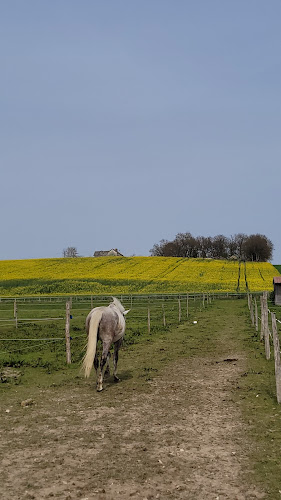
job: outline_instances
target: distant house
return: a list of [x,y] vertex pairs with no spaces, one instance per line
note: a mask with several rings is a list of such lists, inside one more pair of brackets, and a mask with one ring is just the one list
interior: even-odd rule
[[112,249],[108,251],[95,251],[94,253],[94,257],[98,257],[113,256],[124,256],[117,250],[119,249]]
[[274,292],[274,297],[275,305],[281,305],[281,276],[277,277],[275,277],[273,278]]

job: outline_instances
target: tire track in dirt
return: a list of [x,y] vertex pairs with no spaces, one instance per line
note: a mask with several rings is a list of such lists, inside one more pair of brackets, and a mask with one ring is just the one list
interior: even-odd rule
[[[20,424],[9,432],[18,439],[18,449],[8,452],[4,461],[4,498],[13,500],[26,499],[48,499],[54,497],[64,499],[158,499],[249,499],[264,498],[262,493],[242,481],[243,470],[249,466],[244,443],[245,435],[239,412],[232,399],[231,390],[244,363],[240,355],[234,352],[228,356],[239,361],[231,362],[202,359],[183,360],[180,364],[172,364],[163,376],[151,380],[148,392],[126,394],[120,383],[113,398],[104,392],[104,399],[99,399],[94,392],[92,401],[88,400],[85,390],[81,395],[81,388],[65,392],[49,400],[49,405],[43,404],[32,415],[29,428],[25,415]],[[52,397],[48,390],[47,397]]]
[[[235,344],[235,331],[239,322],[236,318],[238,308],[231,318],[224,316],[222,309],[214,311],[213,331],[209,331],[207,318],[200,326],[212,340],[210,344],[205,342],[202,356],[185,358],[168,364],[159,375],[140,384],[140,379],[132,379],[128,384],[125,378],[118,386],[107,382],[104,393],[96,394],[93,384],[77,378],[77,383],[38,391],[34,396],[37,405],[25,409],[15,405],[10,414],[4,414],[0,444],[1,454],[3,458],[0,491],[4,500],[45,500],[55,498],[66,500],[131,500],[177,499],[248,500],[265,498],[263,492],[247,483],[251,466],[247,455],[251,444],[247,442],[246,432],[240,411],[233,398],[239,378],[245,371],[245,361]],[[177,329],[182,332],[182,342],[189,342],[184,324]],[[163,345],[168,350],[168,340],[162,339],[158,347],[162,357]],[[183,344],[175,344],[177,349],[183,349]],[[198,335],[199,330],[193,330],[191,335]],[[208,352],[211,345],[215,345],[215,350]],[[141,356],[139,347],[135,354]],[[227,329],[228,335],[220,334]]]

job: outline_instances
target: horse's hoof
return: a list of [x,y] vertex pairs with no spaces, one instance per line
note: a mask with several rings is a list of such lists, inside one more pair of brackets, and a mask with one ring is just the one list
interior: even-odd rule
[[120,379],[118,377],[114,376],[114,382],[116,383],[120,382]]
[[103,387],[97,387],[97,392],[101,392],[103,389]]

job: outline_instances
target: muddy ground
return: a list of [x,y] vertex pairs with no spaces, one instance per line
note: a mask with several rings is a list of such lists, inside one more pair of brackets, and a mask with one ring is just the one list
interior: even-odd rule
[[[245,366],[244,354],[237,349],[233,334],[237,325],[221,315],[220,319],[212,327],[203,319],[198,322],[196,336],[200,333],[201,327],[205,332],[203,353],[197,348],[191,357],[188,343],[194,333],[190,334],[190,325],[181,325],[174,336],[166,335],[155,343],[152,359],[150,345],[135,347],[131,353],[120,354],[120,376],[123,380],[118,385],[108,380],[102,393],[95,393],[93,379],[89,382],[77,377],[69,383],[45,388],[37,387],[23,393],[19,386],[6,394],[1,407],[1,454],[3,458],[0,489],[2,498],[6,500],[48,499],[57,498],[66,500],[157,499],[255,499],[266,498],[264,492],[249,481],[252,465],[249,458],[249,450],[252,445],[248,440],[245,423],[233,395]],[[143,376],[137,375],[132,367],[148,356],[143,368]],[[20,401],[23,396],[32,397],[35,403],[21,408]],[[179,358],[171,360],[167,354],[172,341]],[[228,336],[220,337],[220,328],[229,330]],[[157,351],[161,369],[156,362]],[[215,337],[216,345],[212,348]]]

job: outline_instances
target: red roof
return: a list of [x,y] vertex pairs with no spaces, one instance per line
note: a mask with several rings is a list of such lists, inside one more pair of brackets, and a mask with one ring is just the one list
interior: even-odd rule
[[279,277],[274,277],[273,279],[273,283],[276,284],[281,284],[281,276],[277,276]]

